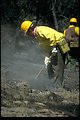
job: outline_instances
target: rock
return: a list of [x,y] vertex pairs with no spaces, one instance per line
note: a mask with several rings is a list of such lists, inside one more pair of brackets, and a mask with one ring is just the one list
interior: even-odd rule
[[22,105],[22,102],[20,101],[13,101],[13,105],[15,106],[19,106],[18,107]]
[[23,102],[25,106],[28,105],[29,102],[27,101],[25,101]]
[[37,102],[34,103],[41,106],[47,106],[45,104]]

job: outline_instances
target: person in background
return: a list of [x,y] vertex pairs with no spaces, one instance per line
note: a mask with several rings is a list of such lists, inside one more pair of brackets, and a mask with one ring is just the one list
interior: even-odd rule
[[[37,26],[37,25],[32,23],[31,21],[27,20],[26,20],[22,22],[20,28],[22,32],[23,30],[26,36],[27,34],[33,37],[35,37],[35,38],[38,42],[39,45],[44,52],[45,56],[45,61],[44,61],[47,68],[49,79],[53,79],[54,82],[54,75],[55,77],[55,81],[56,81],[54,85],[54,87],[58,88],[62,86],[63,80],[64,71],[65,61],[65,57],[66,53],[70,50],[68,45],[66,41],[63,33],[59,32],[52,28],[47,26]],[[56,74],[54,74],[55,72],[53,66],[55,65],[56,67],[56,64],[58,69],[56,70]]]
[[76,18],[71,18],[69,22],[69,24],[68,28],[64,30],[64,32],[65,38],[70,48],[70,51],[68,53],[71,57],[72,58],[77,59],[78,63],[80,61],[79,52],[79,31],[78,22]]

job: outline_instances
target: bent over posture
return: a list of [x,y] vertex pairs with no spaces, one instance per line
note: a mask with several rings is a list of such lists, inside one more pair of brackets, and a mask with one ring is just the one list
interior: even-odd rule
[[[56,72],[57,73],[56,76],[56,82],[55,87],[58,86],[56,87],[61,87],[63,80],[64,69],[65,59],[65,55],[69,50],[68,44],[67,43],[64,37],[64,36],[65,35],[60,32],[56,31],[56,30],[46,26],[38,26],[34,24],[30,21],[29,21],[25,20],[27,21],[22,22],[21,26],[21,30],[25,32],[25,34],[27,34],[33,36],[38,40],[39,44],[39,45],[45,53],[45,56],[47,52],[48,56],[49,57],[44,57],[49,59],[46,60],[45,58],[45,62],[47,66],[49,78],[50,78],[51,80],[52,76],[54,81],[54,71],[52,66],[52,62],[54,65],[56,61],[58,65],[58,68]],[[56,59],[54,63],[54,61],[55,57],[52,56],[56,56],[56,51],[57,53],[57,59]]]

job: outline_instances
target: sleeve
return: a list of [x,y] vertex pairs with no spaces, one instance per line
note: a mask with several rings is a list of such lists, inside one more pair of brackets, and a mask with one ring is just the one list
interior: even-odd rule
[[51,46],[56,46],[56,36],[54,35],[53,34],[51,38],[50,39],[50,43],[51,41],[50,46],[53,47]]
[[79,37],[79,27],[76,27],[75,30],[76,33]]
[[56,40],[53,40],[50,45],[52,48],[52,46],[56,46]]
[[64,35],[65,37],[66,31],[65,29],[63,33]]

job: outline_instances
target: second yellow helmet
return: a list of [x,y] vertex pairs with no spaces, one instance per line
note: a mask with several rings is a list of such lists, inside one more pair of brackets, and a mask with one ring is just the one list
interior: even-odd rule
[[22,22],[21,26],[21,30],[26,31],[27,32],[30,27],[32,23],[31,21],[25,21],[23,22]]
[[76,18],[72,18],[71,17],[70,22],[74,22],[77,23],[77,19]]

